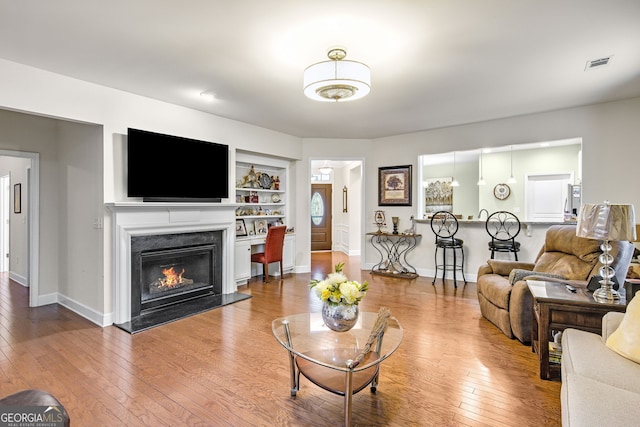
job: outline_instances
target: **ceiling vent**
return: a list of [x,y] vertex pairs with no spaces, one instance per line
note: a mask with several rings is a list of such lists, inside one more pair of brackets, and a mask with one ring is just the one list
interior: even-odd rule
[[609,63],[611,59],[612,55],[609,56],[593,60],[589,60],[586,64],[585,71],[603,67],[609,64]]

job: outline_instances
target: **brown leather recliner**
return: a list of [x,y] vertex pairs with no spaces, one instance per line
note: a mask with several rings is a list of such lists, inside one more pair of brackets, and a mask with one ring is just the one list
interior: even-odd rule
[[[602,264],[598,261],[601,241],[576,237],[576,225],[554,225],[547,230],[544,244],[533,263],[502,260],[491,260],[479,267],[477,279],[477,292],[482,315],[494,324],[506,335],[511,338],[515,337],[523,343],[529,343],[531,339],[532,311],[532,297],[525,280],[570,280],[574,284],[587,284],[592,275],[597,275]],[[612,246],[611,255],[615,258],[612,266],[616,271],[615,281],[622,285],[633,253],[633,245],[628,242],[610,242]]]

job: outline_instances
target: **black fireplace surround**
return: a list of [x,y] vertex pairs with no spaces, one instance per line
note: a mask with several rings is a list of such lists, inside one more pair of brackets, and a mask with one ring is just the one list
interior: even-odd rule
[[250,296],[238,293],[222,295],[223,265],[223,232],[218,230],[185,233],[131,236],[131,321],[117,326],[131,333],[137,332],[246,298]]

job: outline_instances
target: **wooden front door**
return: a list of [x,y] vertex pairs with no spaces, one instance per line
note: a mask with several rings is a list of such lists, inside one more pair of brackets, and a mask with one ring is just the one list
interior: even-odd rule
[[310,206],[311,216],[311,251],[332,250],[332,188],[331,184],[312,184],[311,207]]

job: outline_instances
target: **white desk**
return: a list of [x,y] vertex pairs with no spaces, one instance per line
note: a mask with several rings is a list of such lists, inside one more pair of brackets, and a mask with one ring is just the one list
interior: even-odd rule
[[[235,245],[235,280],[237,285],[246,284],[249,278],[263,274],[262,271],[263,268],[261,264],[251,263],[251,253],[263,252],[266,236],[253,236],[237,237]],[[295,234],[287,233],[285,236],[283,252],[283,269],[285,273],[293,271],[295,262]],[[283,274],[279,270],[279,264],[272,274],[277,275]]]

